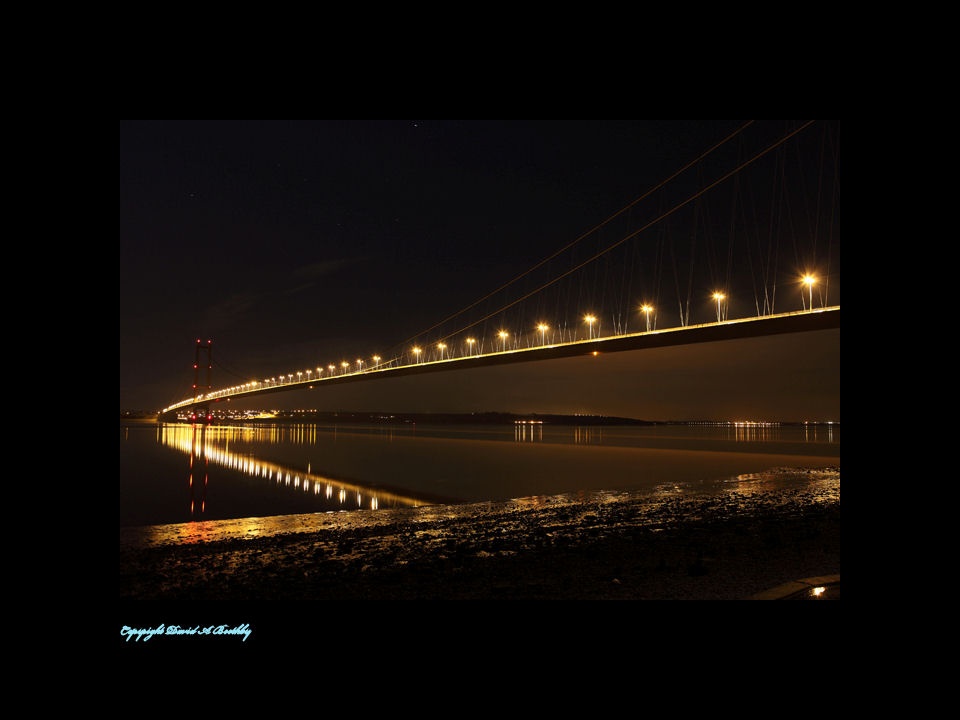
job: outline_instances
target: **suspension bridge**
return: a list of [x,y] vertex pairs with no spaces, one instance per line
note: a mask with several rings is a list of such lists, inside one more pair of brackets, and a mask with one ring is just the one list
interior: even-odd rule
[[[840,268],[839,263],[839,138],[834,125],[810,120],[775,137],[751,138],[747,125],[681,167],[677,172],[534,266],[464,308],[383,351],[340,349],[336,355],[320,358],[291,358],[291,366],[276,373],[241,375],[242,381],[215,384],[213,340],[196,339],[191,392],[162,411],[161,419],[210,416],[219,403],[252,403],[262,397],[310,391],[339,404],[349,397],[330,390],[374,381],[382,389],[391,381],[442,374],[449,379],[432,390],[418,383],[416,393],[448,393],[460,383],[466,388],[481,378],[503,383],[531,382],[529,376],[504,374],[504,369],[521,365],[564,370],[567,380],[589,389],[590,360],[617,357],[623,361],[603,365],[605,376],[629,377],[645,366],[642,357],[711,368],[710,349],[740,342],[732,356],[746,373],[763,359],[762,338],[793,338],[792,344],[781,343],[771,355],[785,377],[794,372],[786,363],[797,354],[801,376],[814,362],[804,348],[810,338],[827,338],[829,350],[815,361],[836,375],[828,390],[835,390],[839,415]],[[386,392],[383,402],[405,402]]]

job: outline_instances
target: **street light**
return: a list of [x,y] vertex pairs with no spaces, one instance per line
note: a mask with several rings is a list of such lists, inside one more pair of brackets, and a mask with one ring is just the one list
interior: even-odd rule
[[502,330],[498,332],[498,336],[501,341],[502,352],[506,352],[506,340],[510,334]]
[[300,382],[303,374],[302,371],[297,371],[298,382]]
[[379,365],[380,359],[381,359],[379,355],[373,355],[372,358],[374,362],[374,366],[376,369]]
[[806,274],[802,279],[803,283],[808,286],[809,292],[809,310],[812,310],[812,287],[816,282],[816,278],[810,274]]
[[437,343],[437,347],[440,352],[440,359],[443,360],[443,353],[446,347],[445,343],[441,342]]
[[541,345],[545,344],[545,333],[550,327],[544,323],[540,323],[537,327],[541,334]]
[[336,366],[335,364],[330,364],[328,367],[331,373],[331,376],[335,374]]
[[717,302],[717,322],[720,323],[721,321],[721,300],[725,299],[725,295],[721,292],[717,291],[713,293],[713,297]]
[[348,361],[343,361],[342,360],[341,365],[343,369],[343,373],[345,374],[350,365]]
[[650,320],[650,314],[653,310],[653,307],[647,304],[643,304],[640,309],[646,316],[646,330],[648,333],[651,329]]
[[588,314],[584,316],[584,320],[588,325],[588,333],[589,339],[592,339],[592,329],[593,325],[596,321],[596,317],[592,314]]
[[421,353],[421,348],[414,346],[412,350],[415,356],[415,362],[419,362],[419,358]]
[[305,373],[309,382],[312,372],[312,370],[308,369],[305,372]]
[[362,370],[363,360],[358,358],[356,361],[358,366],[358,368],[361,372]]
[[466,342],[468,346],[468,354],[471,355],[473,354],[473,351],[476,340],[471,337],[466,339]]

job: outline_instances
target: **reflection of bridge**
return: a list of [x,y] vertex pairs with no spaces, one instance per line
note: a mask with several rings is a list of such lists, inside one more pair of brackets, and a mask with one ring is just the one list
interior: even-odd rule
[[[385,350],[339,341],[326,358],[306,357],[283,359],[297,369],[274,376],[275,368],[255,367],[236,374],[237,384],[212,387],[212,346],[198,344],[192,395],[163,409],[162,417],[169,420],[190,409],[209,410],[217,402],[366,382],[375,379],[431,375],[456,370],[466,385],[480,369],[550,360],[569,368],[575,357],[683,347],[706,348],[711,343],[833,330],[834,355],[838,355],[840,318],[839,227],[839,121],[748,121],[744,126],[626,206],[517,277],[444,320]],[[200,382],[201,352],[206,352],[206,384]],[[803,352],[782,347],[777,360]]]
[[230,444],[249,438],[255,440],[260,431],[252,428],[170,425],[164,427],[161,435],[162,443],[189,455],[190,515],[204,515],[209,478],[210,463],[257,478],[294,492],[321,496],[329,503],[327,510],[417,507],[447,500],[439,497],[415,497],[391,492],[382,488],[372,488],[340,479],[326,477],[303,469],[292,468],[281,464],[231,451]]

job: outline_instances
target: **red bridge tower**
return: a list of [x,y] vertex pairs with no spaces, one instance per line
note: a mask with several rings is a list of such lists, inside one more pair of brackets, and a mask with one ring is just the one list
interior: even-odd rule
[[[201,345],[201,340],[197,339],[196,344],[194,370],[193,397],[197,398],[201,393],[205,399],[212,389],[211,379],[212,371],[212,340],[208,340],[206,346]],[[213,418],[207,401],[192,407],[189,418],[193,421],[209,423]],[[201,350],[206,352],[206,385],[200,386],[200,380]]]

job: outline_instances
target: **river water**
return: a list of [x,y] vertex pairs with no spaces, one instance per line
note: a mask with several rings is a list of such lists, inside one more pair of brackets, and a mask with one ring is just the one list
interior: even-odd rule
[[[750,425],[561,426],[533,423],[508,425],[340,424],[298,424],[216,425],[162,424],[121,420],[120,435],[120,527],[126,527],[324,512],[376,511],[380,509],[500,501],[567,494],[581,495],[625,491],[655,494],[719,492],[734,483],[748,485],[756,474],[774,470],[840,466],[840,425]],[[790,483],[796,473],[778,472],[772,476],[778,484]]]

